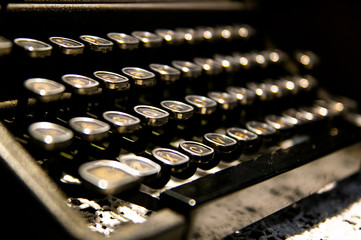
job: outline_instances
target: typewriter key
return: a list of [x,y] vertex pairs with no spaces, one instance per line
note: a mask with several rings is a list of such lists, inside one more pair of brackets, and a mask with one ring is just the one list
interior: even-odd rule
[[214,58],[223,68],[226,72],[235,72],[239,70],[240,69],[240,65],[235,61],[234,57],[233,57],[229,55],[216,54],[215,53]]
[[161,169],[160,165],[146,158],[137,156],[122,156],[124,157],[120,157],[119,162],[125,164],[135,170],[136,175],[141,178],[158,175]]
[[215,41],[217,37],[215,33],[215,29],[213,27],[207,26],[198,26],[200,27],[196,27],[195,31],[201,36],[202,36],[205,41]]
[[183,61],[175,60],[173,61],[172,62],[172,66],[181,71],[183,79],[184,78],[195,78],[199,77],[202,73],[202,67],[194,63],[187,61]]
[[189,162],[189,157],[175,150],[170,149],[166,148],[155,148],[152,152],[153,156],[160,162],[167,166],[170,170],[176,172],[188,166]]
[[103,113],[103,118],[114,126],[116,127],[118,133],[123,134],[131,133],[136,131],[140,129],[140,119],[129,114],[123,112],[113,111],[108,111]]
[[162,37],[156,34],[150,32],[144,31],[135,31],[131,33],[133,37],[137,38],[143,45],[146,48],[156,48],[161,46],[162,44]]
[[0,37],[0,56],[2,56],[10,54],[13,44],[11,41],[1,36]]
[[200,168],[206,170],[210,169],[214,167],[219,163],[219,159],[214,158],[214,153],[215,155],[214,149],[202,143],[193,141],[184,141],[179,144],[179,150],[189,156],[190,160],[194,163]]
[[62,80],[72,88],[74,92],[75,93],[79,95],[91,95],[98,92],[99,82],[88,77],[76,74],[67,74],[62,76]]
[[307,51],[298,51],[295,53],[295,57],[298,62],[302,66],[306,69],[308,70],[312,70],[319,62],[319,58],[316,54],[311,51],[305,50]]
[[144,157],[134,156],[122,156],[124,157],[120,157],[119,162],[125,164],[134,170],[134,173],[140,178],[142,183],[150,187],[157,188],[163,187],[165,184],[169,179],[169,177],[166,178],[166,181],[163,181],[163,179],[161,179],[161,166],[158,164]]
[[149,66],[151,70],[156,71],[154,72],[158,73],[160,79],[164,81],[171,82],[173,82],[180,79],[181,72],[178,70],[174,68],[167,65],[159,64],[150,64]]
[[130,50],[137,49],[139,45],[139,40],[136,38],[132,36],[122,33],[116,33],[112,32],[107,34],[108,38],[116,42],[119,48],[125,50]]
[[176,28],[176,32],[178,32],[183,35],[186,42],[190,44],[198,43],[202,41],[203,40],[203,36],[201,32],[191,28]]
[[309,75],[307,75],[303,77],[297,76],[293,77],[292,81],[293,81],[300,91],[308,92],[316,87],[318,84],[317,80],[313,77]]
[[170,118],[180,120],[186,120],[190,118],[193,114],[194,108],[190,105],[186,104],[182,102],[170,100],[165,100],[160,103],[162,107],[169,111],[170,113]]
[[238,63],[239,67],[239,69],[245,69],[247,70],[252,68],[253,67],[253,63],[250,55],[248,54],[243,54],[238,52],[234,52],[232,55],[235,62]]
[[155,32],[157,35],[161,36],[166,43],[170,45],[179,45],[183,43],[185,41],[184,36],[181,32],[174,31],[169,29],[156,29]]
[[73,137],[73,132],[66,128],[56,124],[48,122],[37,122],[29,125],[28,131],[30,135],[36,143],[45,149],[50,151],[53,150],[58,150],[66,147],[70,144]]
[[106,53],[112,51],[113,47],[114,44],[110,41],[106,39],[95,36],[87,35],[81,35],[80,38],[82,40],[86,43],[91,50],[95,52],[99,52]]
[[253,132],[258,135],[261,139],[261,141],[267,145],[273,144],[274,143],[278,140],[277,137],[277,130],[268,124],[262,122],[254,121],[250,121],[246,123],[246,125],[247,129]]
[[24,83],[25,88],[35,94],[37,99],[42,102],[51,102],[60,100],[60,99],[62,95],[65,90],[65,86],[61,84],[54,81],[42,78],[33,78],[26,80]]
[[100,141],[108,137],[108,131],[110,130],[110,126],[106,123],[96,119],[87,117],[76,117],[69,120],[69,124],[71,128],[79,134],[82,138],[83,139],[90,142],[99,141]]
[[237,37],[238,37],[242,39],[247,39],[251,37],[255,34],[255,29],[254,29],[250,26],[246,24],[242,24],[240,25],[237,24],[233,25],[233,32],[236,38]]
[[151,106],[145,105],[138,105],[134,107],[134,111],[141,116],[146,126],[155,127],[159,127],[167,123],[169,117],[169,113],[159,108]]
[[84,44],[81,43],[72,39],[61,37],[50,37],[49,40],[53,43],[57,45],[62,53],[66,55],[75,55],[82,54],[84,51]]
[[156,84],[156,80],[155,75],[154,73],[148,71],[141,68],[133,67],[126,67],[122,69],[122,72],[128,76],[133,80],[135,85],[144,87],[153,86]]
[[196,57],[198,58],[194,58],[194,63],[202,67],[202,68],[207,75],[216,75],[220,74],[223,70],[223,69],[222,65],[217,62],[217,61],[210,58],[202,58]]
[[234,30],[233,31],[233,27],[229,25],[224,25],[226,26],[216,26],[215,29],[215,34],[217,37],[218,38],[224,40],[228,40],[232,39]]
[[216,111],[217,105],[217,103],[213,100],[207,97],[195,95],[188,95],[184,98],[187,102],[188,103],[194,107],[194,112],[201,115],[209,115]]
[[217,102],[219,107],[223,110],[232,110],[236,108],[238,103],[238,102],[237,98],[230,94],[225,92],[218,92],[212,91],[208,93],[208,97],[212,99]]
[[88,162],[81,165],[78,170],[80,176],[86,181],[96,187],[97,190],[105,194],[116,194],[126,190],[132,189],[139,185],[141,179],[137,176],[135,171],[127,165],[114,160],[98,160],[96,161]]
[[196,169],[196,167],[190,163],[190,160],[188,156],[178,151],[172,149],[164,148],[155,148],[152,152],[152,154],[156,162],[157,162],[168,172],[173,176],[180,179],[186,179],[190,177],[195,173]]
[[293,126],[285,117],[274,115],[269,115],[265,117],[265,122],[267,123],[279,131],[282,139],[289,137],[289,136],[291,132],[290,130],[294,127]]
[[231,86],[226,88],[226,91],[230,94],[234,96],[238,99],[239,103],[240,104],[244,106],[245,105],[249,106],[253,104],[256,95],[255,92],[246,88]]
[[204,135],[203,139],[203,143],[213,148],[215,152],[218,156],[216,156],[220,158],[223,160],[227,161],[236,159],[232,158],[236,156],[237,142],[237,141],[232,138],[222,134],[214,133],[208,133]]
[[93,73],[95,77],[102,81],[104,84],[106,89],[115,90],[127,90],[130,88],[129,79],[116,73],[104,71],[97,71]]
[[253,153],[257,151],[261,145],[259,139],[258,135],[245,129],[239,128],[228,128],[226,132],[227,135],[233,138],[237,141],[238,145],[238,148],[241,149],[247,154]]
[[27,38],[15,38],[14,43],[18,46],[22,48],[27,52],[29,57],[34,58],[42,58],[50,56],[52,51],[52,46],[44,42],[33,39]]

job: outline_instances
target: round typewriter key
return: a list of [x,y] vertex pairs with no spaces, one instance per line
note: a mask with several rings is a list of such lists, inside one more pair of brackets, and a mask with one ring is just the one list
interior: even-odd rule
[[67,74],[62,76],[62,80],[71,87],[76,94],[83,95],[90,95],[95,93],[98,92],[99,82],[88,77],[76,74]]
[[167,44],[172,45],[179,45],[183,43],[185,39],[184,40],[184,35],[180,32],[175,31],[167,29],[156,29],[155,32],[158,35],[162,37]]
[[226,91],[230,94],[236,97],[241,105],[252,105],[255,99],[255,92],[246,88],[231,86],[226,88]]
[[193,60],[197,65],[201,66],[204,71],[207,75],[216,75],[220,74],[223,70],[223,68],[221,64],[214,60],[209,58],[200,58],[198,57]]
[[196,164],[199,168],[206,170],[210,169],[214,167],[219,163],[219,159],[214,158],[214,153],[215,155],[214,149],[202,143],[193,141],[184,141],[179,144],[179,150],[189,156],[190,160]]
[[136,174],[134,170],[128,166],[124,164],[114,160],[98,160],[96,161],[88,162],[81,165],[78,170],[80,176],[86,181],[96,187],[96,189],[105,194],[116,194],[126,190],[132,189],[139,185],[140,179]]
[[75,55],[82,54],[84,50],[85,45],[81,43],[72,39],[61,37],[50,37],[49,40],[53,43],[57,45],[62,53],[66,55]]
[[272,126],[273,127],[278,130],[281,135],[281,139],[282,137],[283,139],[289,137],[291,131],[290,131],[293,127],[294,126],[290,123],[288,121],[285,117],[274,115],[269,115],[265,117],[265,122]]
[[153,48],[160,47],[162,44],[162,37],[156,34],[150,32],[144,31],[135,31],[131,33],[133,37],[137,38],[142,43],[145,48]]
[[146,158],[137,156],[122,156],[124,157],[120,157],[119,162],[123,163],[135,170],[134,172],[138,175],[137,176],[142,178],[145,177],[154,176],[158,174],[161,170],[161,169],[160,165]]
[[131,133],[140,129],[140,119],[129,114],[123,112],[113,111],[108,111],[103,113],[103,118],[114,126],[116,127],[116,128],[119,133],[124,134]]
[[125,164],[134,170],[135,174],[142,179],[142,183],[150,187],[156,188],[160,188],[164,186],[167,181],[168,183],[169,177],[166,177],[166,181],[161,178],[161,166],[158,164],[146,158],[137,156],[123,156],[125,157],[120,157],[119,162]]
[[239,37],[243,39],[247,39],[251,37],[251,36],[255,34],[255,30],[250,26],[246,24],[243,24],[239,25],[235,24],[234,26],[233,24],[233,31],[234,35]]
[[86,43],[88,44],[88,45],[92,51],[106,53],[112,51],[113,47],[113,43],[110,41],[106,39],[100,37],[89,35],[81,35],[80,38],[82,40]]
[[39,145],[47,150],[56,150],[67,147],[70,144],[73,137],[73,132],[66,128],[56,124],[48,122],[37,122],[29,125],[28,131],[30,135],[35,141]]
[[261,145],[260,144],[259,138],[256,134],[245,129],[239,128],[228,128],[226,132],[227,132],[227,135],[233,138],[237,141],[238,145],[238,148],[243,150],[246,154],[253,153],[257,151]]
[[52,51],[52,46],[44,42],[38,40],[27,38],[16,38],[14,41],[15,44],[20,47],[24,49],[28,54],[31,58],[41,58],[50,56]]
[[237,52],[236,52],[232,54],[234,61],[238,64],[240,69],[251,69],[253,65],[252,59],[251,58],[249,54],[244,54]]
[[63,93],[65,90],[65,86],[61,84],[54,81],[42,78],[33,78],[26,80],[24,83],[25,88],[27,89],[36,95],[37,99],[41,101],[42,102],[49,102],[58,101],[61,97]]
[[168,123],[169,113],[159,108],[151,106],[145,105],[138,105],[134,107],[134,111],[142,117],[144,121],[145,125],[152,127],[158,127]]
[[201,36],[202,36],[204,40],[208,41],[212,41],[216,40],[217,35],[216,37],[215,29],[213,27],[207,26],[198,26],[200,27],[196,27],[195,31]]
[[108,131],[110,130],[110,126],[106,123],[96,119],[87,117],[76,117],[69,120],[69,124],[73,130],[80,134],[83,139],[90,142],[99,141],[103,140],[104,139],[108,136]]
[[170,100],[165,100],[160,103],[162,107],[169,111],[170,113],[170,118],[180,120],[186,120],[190,118],[193,114],[194,108],[190,105],[186,104],[182,102]]
[[238,102],[237,98],[230,94],[225,92],[218,92],[212,91],[208,93],[208,97],[212,99],[217,102],[219,107],[223,110],[231,110],[236,108],[238,103]]
[[154,73],[148,71],[141,68],[133,67],[126,67],[122,69],[122,72],[128,76],[133,79],[135,85],[140,86],[145,86],[145,87],[149,86],[153,86],[156,84],[156,80],[155,75]]
[[296,127],[299,127],[307,123],[309,121],[305,118],[304,114],[300,113],[300,112],[293,108],[291,108],[284,111],[283,111],[281,115],[291,124]]
[[116,90],[127,90],[130,88],[129,79],[116,73],[104,71],[96,71],[95,73],[94,71],[94,76],[100,80],[105,84],[105,88],[107,89]]
[[240,65],[233,59],[235,58],[229,55],[216,54],[215,53],[214,58],[223,68],[226,72],[235,72],[239,70],[240,69]]
[[156,162],[157,162],[164,168],[173,176],[180,179],[186,179],[190,177],[195,173],[196,169],[196,167],[190,164],[190,160],[188,156],[178,151],[172,149],[164,148],[155,148],[152,152],[152,154]]
[[188,165],[189,161],[189,157],[175,150],[170,149],[166,148],[157,148],[152,151],[153,156],[159,161],[164,164],[172,170],[172,171],[176,171],[180,170],[184,168]]
[[253,132],[259,136],[263,142],[264,143],[268,144],[272,144],[278,140],[277,137],[277,130],[268,124],[262,122],[254,121],[250,121],[246,123],[246,125],[247,129]]
[[11,41],[1,36],[0,37],[0,56],[2,56],[10,54],[13,44]]
[[209,115],[216,111],[217,105],[217,103],[213,100],[207,97],[196,95],[188,95],[184,98],[187,102],[188,103],[194,107],[194,112],[198,114],[205,115]]
[[116,33],[112,32],[107,34],[108,38],[116,42],[119,48],[125,50],[130,50],[137,49],[139,45],[139,40],[136,38],[132,36],[122,33]]
[[149,66],[151,70],[157,72],[161,80],[169,82],[173,82],[180,79],[181,72],[178,70],[174,68],[167,65],[159,64],[150,64]]
[[231,158],[236,156],[237,145],[237,141],[232,138],[222,134],[214,133],[208,133],[204,135],[203,139],[203,143],[213,148],[215,152],[222,160],[227,160],[225,161],[232,160],[237,160]]
[[309,75],[302,77],[297,76],[292,79],[293,81],[300,91],[303,91],[307,92],[315,88],[317,85],[318,84],[316,79],[313,77]]
[[301,65],[302,66],[309,70],[313,69],[319,62],[319,58],[316,54],[311,51],[307,51],[298,51],[295,53],[295,57],[296,59]]
[[176,32],[177,32],[183,35],[186,42],[190,44],[198,43],[199,42],[203,40],[203,37],[202,32],[196,30],[192,28],[176,28]]
[[182,75],[182,77],[187,78],[195,78],[199,77],[202,73],[202,67],[194,63],[187,61],[183,61],[176,60],[172,61],[172,66],[181,71]]

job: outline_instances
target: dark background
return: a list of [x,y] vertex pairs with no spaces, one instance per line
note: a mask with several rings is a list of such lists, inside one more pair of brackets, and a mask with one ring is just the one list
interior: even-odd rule
[[361,88],[361,49],[360,45],[361,41],[361,4],[357,1],[337,1],[333,0],[325,1],[307,1],[261,1],[260,4],[261,9],[260,14],[261,22],[266,25],[265,30],[271,34],[277,43],[282,46],[298,46],[299,48],[310,49],[319,55],[321,60],[319,67],[319,80],[336,94],[347,95],[361,102],[361,96],[360,92]]

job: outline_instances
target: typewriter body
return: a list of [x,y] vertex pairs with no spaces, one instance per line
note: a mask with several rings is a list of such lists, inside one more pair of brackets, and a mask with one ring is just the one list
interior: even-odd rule
[[[360,163],[360,117],[357,104],[357,83],[344,80],[348,87],[335,84],[343,70],[335,70],[334,79],[329,72],[327,54],[299,36],[315,30],[287,29],[292,26],[308,28],[312,18],[294,23],[284,20],[276,5],[255,1],[118,1],[106,0],[101,2],[89,1],[2,1],[0,15],[0,70],[1,75],[0,102],[0,133],[1,181],[4,189],[1,201],[8,234],[32,236],[45,239],[220,239],[318,191],[328,184],[357,173]],[[306,8],[296,13],[304,11],[302,17],[307,16]]]

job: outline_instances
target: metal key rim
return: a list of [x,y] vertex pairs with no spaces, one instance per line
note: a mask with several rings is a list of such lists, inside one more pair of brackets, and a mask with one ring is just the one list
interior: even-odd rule
[[[118,132],[122,134],[123,133],[131,133],[139,129],[140,127],[140,123],[141,123],[140,119],[134,116],[123,112],[115,111],[107,111],[103,113],[103,118],[107,121],[111,123],[116,127]],[[113,118],[109,117],[110,114],[114,114],[124,116],[128,119],[132,119],[134,121],[130,123],[126,123],[114,120]]]
[[[86,117],[76,117],[69,120],[69,125],[70,125],[72,129],[81,134],[87,139],[85,140],[92,141],[101,140],[108,135],[108,131],[110,130],[110,125],[97,119]],[[78,124],[79,122],[86,123],[92,123],[100,126],[100,128],[96,129],[92,129],[83,127]]]
[[[128,166],[115,160],[95,160],[97,161],[88,162],[83,164],[78,168],[78,172],[80,176],[88,182],[99,188],[107,193],[113,194],[130,187],[129,184],[132,186],[140,181],[139,177],[137,177],[135,172]],[[102,167],[106,167],[119,170],[127,175],[127,176],[121,179],[116,180],[112,181],[101,179],[88,171]],[[129,185],[126,187],[124,186]]]
[[[62,37],[55,36],[49,38],[50,41],[58,46],[64,54],[69,55],[75,55],[82,54],[84,50],[85,45],[84,44],[73,39]],[[57,41],[55,40],[63,40],[71,42],[75,44],[76,45],[70,46],[65,44]]]
[[[99,82],[93,79],[82,75],[76,74],[67,74],[62,76],[62,81],[66,83],[72,87],[75,91],[75,93],[82,95],[85,95],[92,94],[98,91],[99,83]],[[68,78],[77,78],[82,79],[87,81],[87,84],[81,84],[72,82],[72,80]]]
[[[156,148],[152,150],[152,155],[158,160],[164,163],[166,160],[166,164],[172,166],[177,166],[182,165],[189,162],[189,157],[186,155],[178,151],[172,149],[164,148]],[[167,152],[171,152],[171,153],[182,157],[183,159],[183,160],[175,162],[172,162],[168,160],[163,157],[162,157],[156,152],[160,152],[159,151]]]
[[[59,147],[67,145],[72,140],[73,136],[74,136],[72,131],[60,125],[54,123],[48,122],[35,122],[28,127],[28,131],[31,136],[40,143],[44,147],[48,150],[53,150],[58,148]],[[55,130],[61,133],[61,135],[59,136],[52,136],[49,134],[43,133],[38,130]]]
[[[24,83],[24,87],[30,91],[36,94],[41,101],[46,102],[56,101],[60,99],[62,94],[65,90],[65,86],[55,81],[43,78],[29,78],[31,79],[27,79]],[[37,83],[51,85],[55,87],[55,88],[49,91],[42,89],[35,89],[33,85]]]
[[[17,46],[21,47],[26,51],[27,51],[29,56],[32,58],[41,58],[46,57],[51,55],[52,47],[52,46],[46,43],[35,39],[27,38],[16,38],[14,41],[14,42]],[[27,45],[23,42],[33,43],[38,44],[43,46],[41,47],[36,47]]]
[[[126,77],[116,73],[105,71],[97,71],[92,74],[95,76],[95,77],[101,80],[105,83],[105,87],[108,89],[117,90],[126,90],[130,88],[129,79]],[[115,81],[108,79],[102,76],[100,76],[100,74],[104,74],[116,76],[119,79]],[[119,80],[120,79],[122,80]]]
[[[147,158],[138,156],[123,156],[119,158],[119,162],[120,162],[127,165],[128,166],[133,169],[136,174],[136,176],[140,177],[144,177],[152,175],[157,174],[161,171],[161,169],[160,165],[154,162]],[[145,173],[135,169],[132,167],[128,165],[127,161],[131,161],[134,160],[142,162],[151,166],[153,169],[147,173]]]

